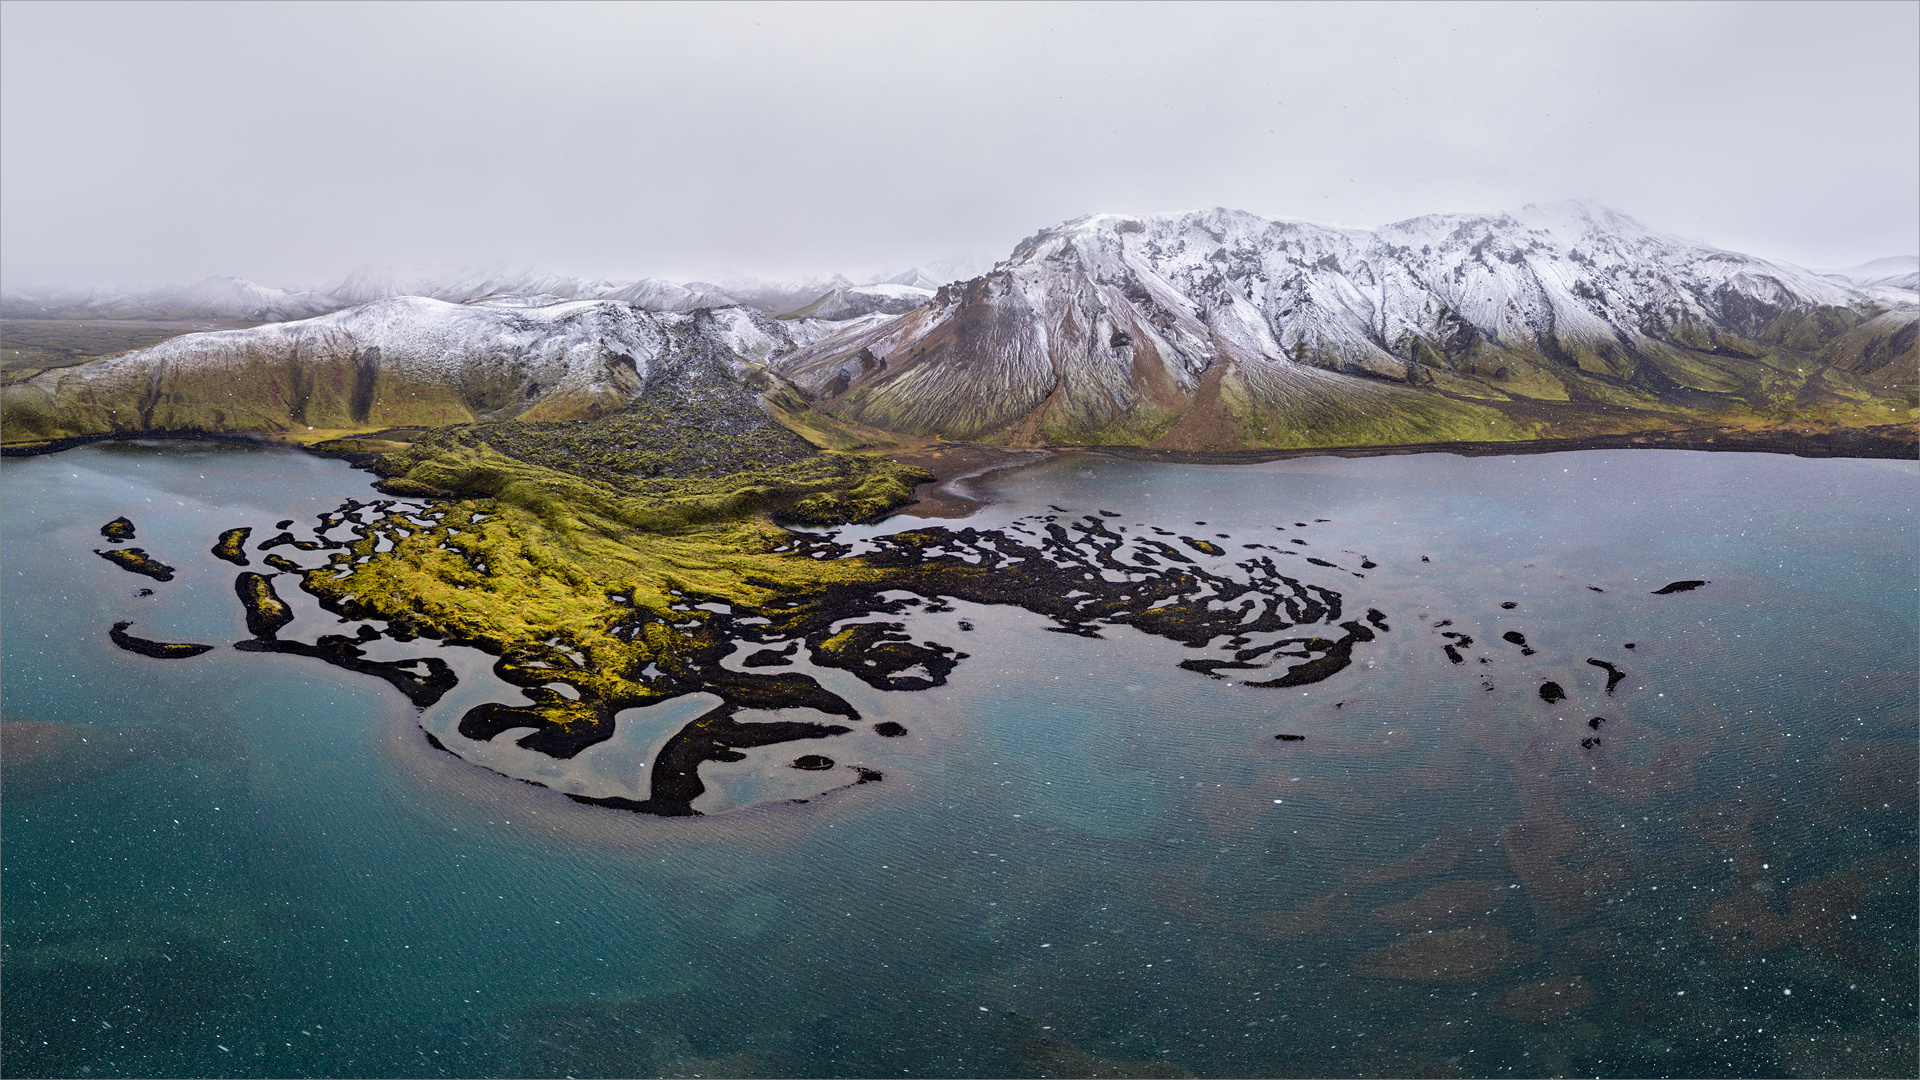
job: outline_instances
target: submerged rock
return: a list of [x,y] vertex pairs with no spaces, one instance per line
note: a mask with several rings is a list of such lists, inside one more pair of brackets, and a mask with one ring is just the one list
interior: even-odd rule
[[1603,661],[1593,658],[1588,658],[1586,664],[1605,670],[1608,674],[1606,690],[1610,695],[1614,690],[1617,684],[1625,678],[1625,673],[1609,662]]

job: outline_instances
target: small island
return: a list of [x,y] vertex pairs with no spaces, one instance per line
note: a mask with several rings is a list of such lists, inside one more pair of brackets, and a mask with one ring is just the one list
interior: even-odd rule
[[109,632],[110,640],[121,649],[156,659],[179,659],[193,657],[212,650],[214,646],[204,644],[159,642],[127,634],[126,629],[132,625],[129,620],[114,623]]

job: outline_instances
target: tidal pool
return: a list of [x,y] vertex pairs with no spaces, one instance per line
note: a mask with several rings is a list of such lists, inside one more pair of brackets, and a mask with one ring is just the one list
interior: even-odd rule
[[[1916,654],[1920,652],[1920,468],[1913,463],[1642,450],[1485,458],[1422,455],[1186,468],[1070,454],[979,482],[994,503],[963,524],[898,519],[835,533],[857,551],[913,526],[1039,531],[1050,514],[1179,545],[1204,569],[1264,558],[1385,625],[1321,682],[1260,687],[1284,669],[1180,664],[1235,657],[1107,623],[1085,637],[1023,607],[948,600],[897,615],[909,634],[966,652],[941,686],[889,692],[795,654],[791,663],[858,708],[860,730],[702,765],[704,817],[668,819],[570,802],[564,792],[640,797],[639,767],[710,694],[621,713],[618,732],[540,788],[511,779],[551,763],[500,738],[479,765],[432,748],[477,703],[515,699],[480,653],[430,642],[371,642],[369,658],[440,657],[460,682],[423,712],[385,682],[302,657],[234,651],[248,634],[230,566],[209,550],[224,530],[250,525],[253,543],[371,492],[366,474],[297,453],[208,443],[106,443],[0,465],[0,796],[0,1052],[10,1075],[575,1075],[1362,1074],[1905,1075],[1916,1060]],[[170,581],[133,574],[102,557],[101,526],[124,514]],[[289,639],[353,631],[291,586]],[[108,640],[118,622],[139,639],[218,646],[181,660],[143,657]],[[846,785],[856,764],[885,782]],[[806,753],[834,768],[791,768]]]

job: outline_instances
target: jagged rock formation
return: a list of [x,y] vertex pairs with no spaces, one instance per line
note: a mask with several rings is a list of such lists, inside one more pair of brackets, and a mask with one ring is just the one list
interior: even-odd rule
[[780,368],[832,415],[883,429],[961,439],[1043,443],[1138,443],[1192,449],[1511,437],[1519,427],[1538,432],[1573,419],[1654,426],[1711,418],[1891,423],[1910,418],[1916,383],[1916,297],[1900,289],[1865,287],[1657,234],[1621,214],[1584,204],[1564,204],[1499,215],[1435,215],[1363,232],[1221,210],[1140,217],[1096,215],[1040,232],[984,277],[942,288],[930,303],[900,318],[821,337],[783,361]]
[[792,347],[777,322],[738,307],[683,313],[651,312],[629,303],[604,301],[529,308],[399,297],[304,321],[180,337],[140,351],[44,374],[0,391],[0,419],[9,443],[123,432],[218,432],[430,426],[484,419],[566,420],[621,409],[663,379],[707,377],[708,367],[677,364],[691,352],[728,356],[738,379]]

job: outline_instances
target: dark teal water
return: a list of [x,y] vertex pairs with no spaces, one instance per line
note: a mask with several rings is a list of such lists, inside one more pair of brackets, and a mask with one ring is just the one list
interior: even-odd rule
[[[489,692],[483,657],[441,649],[466,681],[424,717],[384,683],[295,657],[235,653],[225,644],[246,637],[228,566],[206,553],[220,529],[311,517],[368,491],[366,474],[297,454],[211,444],[101,444],[0,467],[0,703],[8,724],[0,825],[0,1066],[9,1075],[1378,1075],[1903,1075],[1916,1070],[1916,657],[1920,655],[1920,471],[1914,464],[1657,451],[1469,459],[1433,455],[1188,469],[1073,456],[989,479],[997,502],[969,524],[992,528],[1055,505],[1238,544],[1293,546],[1299,575],[1385,613],[1391,627],[1328,682],[1284,690],[1243,687],[1176,667],[1187,651],[1124,628],[1076,638],[1019,609],[966,606],[909,620],[972,654],[943,688],[905,695],[834,683],[870,720],[897,719],[911,734],[884,746],[886,780],[801,804],[760,803],[766,771],[715,769],[710,818],[669,821],[578,805],[431,750],[418,728]],[[96,558],[99,525],[124,513],[177,578],[156,584]],[[189,661],[154,661],[113,648],[105,629],[125,618],[140,637],[221,645]],[[294,630],[308,640],[333,622],[302,598]],[[1689,593],[1649,595],[1681,578],[1711,582]],[[1612,695],[1594,657],[1627,673]],[[1443,631],[1474,638],[1452,664]]]

